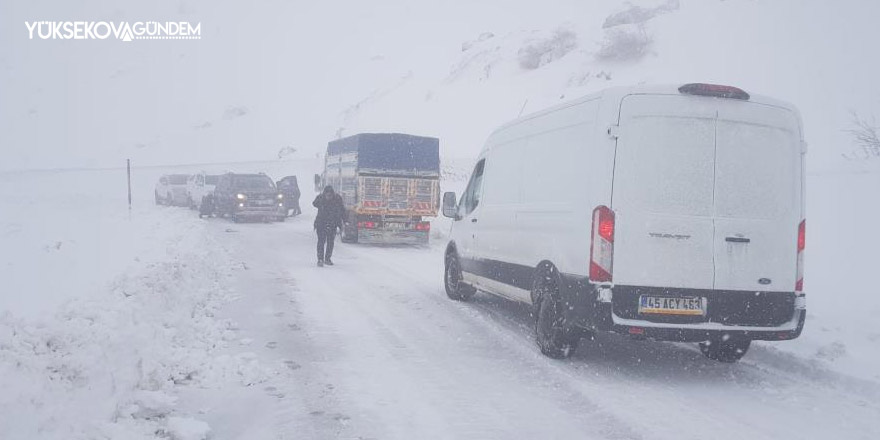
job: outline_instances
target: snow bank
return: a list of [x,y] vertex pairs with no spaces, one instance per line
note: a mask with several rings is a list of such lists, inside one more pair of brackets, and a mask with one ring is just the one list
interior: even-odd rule
[[172,440],[206,440],[210,434],[211,430],[207,423],[195,419],[176,417],[172,417],[168,419],[166,432]]
[[[166,423],[176,439],[204,438],[205,426],[168,418],[177,415],[175,389],[183,385],[208,387],[235,381],[254,383],[263,374],[254,361],[220,354],[230,324],[213,316],[230,296],[224,283],[232,267],[229,257],[193,212],[139,205],[129,217],[111,208],[116,197],[107,195],[103,172],[5,174],[3,187],[28,188],[27,196],[3,198],[4,226],[19,232],[8,235],[14,246],[0,250],[3,274],[14,289],[4,290],[0,326],[0,439],[151,438]],[[62,244],[43,248],[45,242]],[[39,307],[28,307],[29,301],[39,303]],[[63,216],[52,215],[60,209]]]
[[795,355],[815,366],[880,383],[880,332],[875,324],[880,313],[880,299],[876,287],[877,259],[874,255],[880,242],[880,230],[876,226],[876,221],[880,216],[880,206],[877,202],[877,192],[880,187],[880,172],[874,173],[815,173],[807,175],[807,240],[805,282],[808,315],[805,330],[800,339],[787,343],[761,344],[776,350]]

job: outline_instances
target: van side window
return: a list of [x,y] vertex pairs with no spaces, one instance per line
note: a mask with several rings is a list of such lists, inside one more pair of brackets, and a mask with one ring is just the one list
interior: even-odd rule
[[466,189],[459,204],[459,215],[464,216],[474,211],[480,201],[484,167],[485,165],[485,158],[476,164],[476,166]]

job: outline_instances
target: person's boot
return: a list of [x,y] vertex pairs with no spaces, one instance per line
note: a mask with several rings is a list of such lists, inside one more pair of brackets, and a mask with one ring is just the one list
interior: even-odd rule
[[333,266],[334,264],[330,258],[326,258],[325,263],[325,264],[329,266]]
[[323,267],[324,265],[324,260],[320,260],[320,258],[317,263],[318,267]]

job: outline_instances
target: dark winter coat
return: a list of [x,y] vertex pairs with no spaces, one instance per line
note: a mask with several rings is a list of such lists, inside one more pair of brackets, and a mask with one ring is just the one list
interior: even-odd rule
[[315,228],[332,229],[337,227],[342,228],[345,216],[345,209],[342,197],[338,194],[334,193],[328,200],[323,194],[318,195],[314,201],[313,206],[319,209],[314,224]]

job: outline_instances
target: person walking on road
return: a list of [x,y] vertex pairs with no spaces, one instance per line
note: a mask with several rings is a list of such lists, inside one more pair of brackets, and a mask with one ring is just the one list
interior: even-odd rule
[[317,250],[318,266],[322,268],[325,264],[332,266],[333,263],[331,259],[333,251],[335,237],[337,230],[342,230],[345,213],[344,203],[341,196],[335,192],[331,186],[326,186],[321,194],[316,197],[312,205],[318,209],[314,225],[318,238]]

